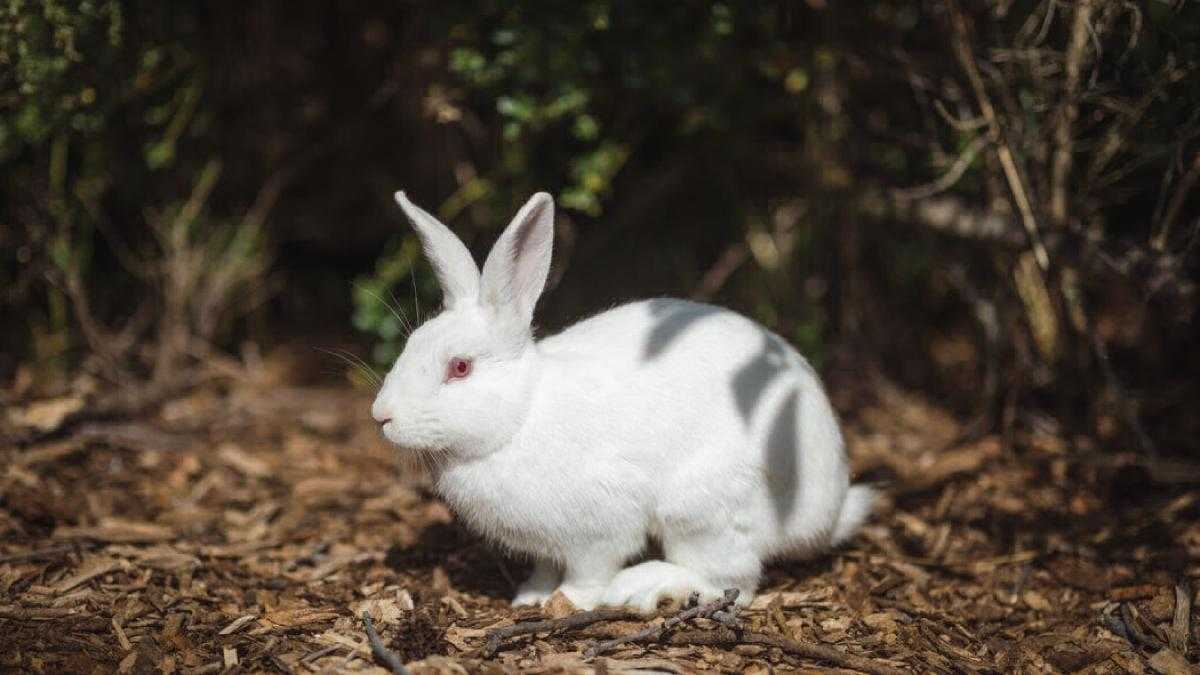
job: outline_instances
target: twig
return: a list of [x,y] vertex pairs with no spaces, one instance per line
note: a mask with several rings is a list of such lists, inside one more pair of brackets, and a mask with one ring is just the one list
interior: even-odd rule
[[1085,59],[1093,0],[1079,0],[1075,7],[1071,35],[1065,62],[1065,78],[1063,96],[1058,115],[1058,122],[1055,128],[1055,146],[1051,169],[1051,190],[1049,212],[1052,223],[1060,227],[1066,223],[1068,184],[1073,158],[1073,125],[1079,113],[1078,101],[1082,67]]
[[1166,213],[1158,224],[1157,231],[1151,239],[1151,247],[1158,252],[1163,252],[1166,248],[1172,223],[1187,200],[1200,177],[1200,150],[1195,155],[1188,171],[1181,180],[1167,207]]
[[502,641],[515,636],[538,633],[547,633],[584,627],[598,622],[642,618],[639,613],[625,609],[600,609],[580,612],[562,618],[525,622],[495,629],[489,633],[487,642],[483,650],[484,657],[489,658],[499,651]]
[[732,613],[726,610],[736,611],[735,602],[739,594],[738,589],[727,589],[722,598],[703,605],[698,604],[699,594],[693,594],[686,609],[667,619],[662,624],[652,625],[635,633],[599,642],[585,651],[584,658],[589,659],[627,643],[640,642],[655,642],[660,640],[665,632],[686,621],[696,618],[713,618],[732,628],[738,624]]
[[390,669],[394,675],[409,675],[410,672],[396,654],[385,647],[374,628],[369,612],[363,610],[362,617],[364,627],[373,655]]
[[1187,656],[1187,649],[1190,632],[1189,628],[1192,605],[1191,599],[1192,595],[1186,579],[1182,579],[1175,584],[1175,609],[1171,626],[1167,630],[1170,646],[1181,655]]
[[1140,615],[1130,603],[1121,603],[1120,608],[1120,618],[1127,631],[1128,636],[1132,638],[1131,642],[1145,646],[1156,651],[1166,647],[1158,638],[1146,632],[1140,624]]
[[0,555],[0,563],[23,561],[41,560],[55,558],[69,553],[77,549],[77,544],[55,546],[38,550]]
[[892,190],[894,198],[914,200],[926,198],[947,190],[959,181],[977,155],[987,144],[990,140],[985,136],[978,136],[967,145],[946,172],[939,178],[926,184],[907,188],[897,188]]
[[1001,165],[1027,234],[1039,268],[1045,274],[1049,269],[1049,257],[1040,232],[1029,195],[1017,166],[1014,154],[1005,135],[994,106],[991,101],[970,44],[966,18],[957,2],[948,3],[955,36],[955,50],[970,83],[983,117],[988,123],[990,140],[994,142],[995,153]]
[[963,132],[972,132],[988,124],[987,120],[982,117],[977,117],[966,119],[961,119],[954,116],[940,99],[933,99],[933,105],[935,110],[942,119],[954,129]]
[[277,656],[273,654],[269,654],[268,659],[278,670],[286,675],[293,675],[294,671],[284,662]]
[[778,648],[794,656],[821,661],[875,675],[904,675],[904,671],[863,657],[847,653],[836,648],[791,640],[780,636],[762,633],[737,631],[727,628],[720,628],[708,631],[697,630],[675,633],[665,641],[670,645],[698,645],[717,646],[735,644],[754,644]]
[[918,225],[961,238],[1023,250],[1026,246],[1027,238],[1020,226],[1002,214],[973,208],[963,200],[953,195],[940,195],[911,202],[906,200],[894,199],[893,204],[897,212]]
[[749,248],[744,242],[738,242],[728,247],[725,251],[705,274],[691,296],[695,300],[704,301],[712,299],[724,286],[728,280],[749,257]]

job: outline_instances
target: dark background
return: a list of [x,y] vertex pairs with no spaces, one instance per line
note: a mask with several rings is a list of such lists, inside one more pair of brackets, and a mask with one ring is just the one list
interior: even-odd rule
[[403,330],[383,301],[429,312],[439,294],[391,195],[398,188],[452,225],[480,258],[519,205],[535,190],[549,190],[558,203],[555,269],[539,315],[547,330],[635,296],[674,295],[710,300],[742,311],[787,337],[833,379],[881,371],[975,419],[978,430],[1009,431],[1038,419],[1093,448],[1172,456],[1195,454],[1200,370],[1195,319],[1200,168],[1200,10],[1194,2],[1039,2],[578,2],[226,3],[107,1],[0,8],[0,266],[0,379],[22,391],[49,395],[82,374],[123,389],[162,385],[225,353],[244,356],[248,345],[312,344],[382,367],[402,348]]

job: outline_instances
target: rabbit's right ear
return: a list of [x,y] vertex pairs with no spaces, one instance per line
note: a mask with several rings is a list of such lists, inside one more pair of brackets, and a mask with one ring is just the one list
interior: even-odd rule
[[539,192],[529,199],[516,215],[494,245],[483,266],[481,289],[481,304],[514,313],[527,327],[531,321],[535,306],[545,287],[550,267],[553,241],[554,203],[549,193]]
[[423,245],[424,253],[434,270],[444,294],[443,305],[448,309],[464,302],[476,302],[479,294],[480,276],[479,269],[466,246],[452,231],[433,216],[409,201],[403,191],[397,191],[394,196],[396,201],[410,220]]

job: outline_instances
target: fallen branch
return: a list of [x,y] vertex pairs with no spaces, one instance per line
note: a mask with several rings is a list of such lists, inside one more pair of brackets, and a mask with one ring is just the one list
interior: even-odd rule
[[905,671],[859,656],[850,654],[835,648],[809,643],[803,643],[780,636],[761,633],[736,631],[728,628],[720,628],[713,630],[684,631],[671,635],[665,642],[674,645],[694,645],[717,646],[743,644],[759,645],[778,648],[793,656],[821,661],[875,675],[905,675]]
[[731,629],[739,627],[735,614],[736,610],[735,602],[739,594],[738,589],[727,589],[722,598],[703,605],[699,605],[699,596],[695,593],[690,597],[685,609],[673,616],[666,619],[662,624],[652,625],[638,632],[600,642],[585,651],[584,658],[589,659],[627,643],[644,642],[656,642],[662,639],[665,632],[689,620],[696,618],[713,618]]
[[363,610],[362,617],[365,631],[373,654],[379,661],[387,666],[394,675],[409,675],[410,672],[396,654],[388,649],[383,644],[374,628],[369,612]]
[[585,627],[598,622],[642,618],[639,613],[625,609],[599,609],[590,611],[580,612],[561,618],[524,622],[496,629],[490,632],[482,654],[486,658],[491,658],[499,649],[503,640],[517,636],[538,633],[548,633]]

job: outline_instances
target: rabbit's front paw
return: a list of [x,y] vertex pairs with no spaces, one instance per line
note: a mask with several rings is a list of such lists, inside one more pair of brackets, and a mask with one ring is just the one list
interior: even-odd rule
[[538,588],[527,588],[525,583],[518,588],[511,604],[515,607],[526,606],[541,606],[553,593],[553,589],[545,590]]
[[602,604],[632,606],[643,612],[653,612],[661,599],[667,598],[684,602],[692,592],[699,592],[702,603],[721,597],[722,591],[691,570],[665,561],[647,561],[622,570],[609,585],[602,597]]
[[585,585],[565,583],[558,588],[575,607],[581,610],[591,610],[598,606],[605,591],[605,587],[598,585]]
[[558,585],[561,575],[553,565],[538,562],[529,578],[518,586],[516,594],[512,602],[512,606],[526,606],[541,605],[551,596]]

